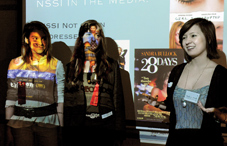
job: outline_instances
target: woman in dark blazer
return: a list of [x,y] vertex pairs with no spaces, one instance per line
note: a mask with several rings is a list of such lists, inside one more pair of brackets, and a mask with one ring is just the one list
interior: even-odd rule
[[227,70],[211,60],[219,58],[217,51],[217,44],[214,24],[207,20],[200,18],[194,18],[185,23],[180,32],[180,36],[179,36],[181,45],[184,50],[187,63],[176,66],[171,72],[168,82],[168,88],[167,90],[168,96],[166,101],[167,109],[171,112],[170,117],[170,123],[169,134],[166,145],[174,146],[183,145],[213,145],[218,146],[223,145],[223,140],[220,125],[221,122],[227,122],[227,113],[223,112],[223,109],[226,109],[227,105],[226,89],[227,75]]
[[125,132],[125,117],[124,100],[119,66],[117,62],[106,55],[106,48],[105,39],[102,27],[96,20],[88,20],[81,25],[79,32],[79,36],[76,42],[73,55],[67,69],[66,78],[65,98],[64,113],[65,113],[64,120],[65,129],[64,132],[65,142],[69,145],[73,145],[81,143],[85,145],[91,144],[102,145],[113,145],[117,133],[118,136]]

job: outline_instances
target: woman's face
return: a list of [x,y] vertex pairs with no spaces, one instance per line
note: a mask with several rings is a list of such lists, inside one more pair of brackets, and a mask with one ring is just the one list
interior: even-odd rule
[[97,48],[100,42],[100,38],[98,26],[94,27],[96,26],[92,26],[88,31],[84,33],[83,37],[83,41],[85,48],[87,48],[91,51],[95,51]]
[[206,43],[206,39],[204,35],[199,26],[195,25],[194,25],[183,35],[182,39],[182,43],[183,47],[187,54],[193,58],[194,58],[203,54],[203,55],[207,55]]
[[[46,41],[44,33],[40,31],[36,31],[38,32],[31,32],[29,38],[29,45],[32,51],[32,53],[41,54],[42,54],[46,47],[47,42]],[[26,39],[26,43],[28,43],[27,41]]]

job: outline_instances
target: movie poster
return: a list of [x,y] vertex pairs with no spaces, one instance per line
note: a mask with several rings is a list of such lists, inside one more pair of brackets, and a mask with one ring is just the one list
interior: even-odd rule
[[213,22],[215,26],[216,32],[217,41],[219,50],[223,51],[223,33],[224,13],[224,0],[219,0],[199,1],[195,0],[191,1],[177,0],[170,0],[170,22],[169,43],[169,48],[178,49],[182,48],[181,47],[179,41],[179,32],[182,27],[184,23],[193,18],[203,18],[209,20]]
[[167,90],[168,78],[173,67],[179,64],[183,63],[184,59],[183,50],[181,49],[135,49],[135,66],[134,71],[135,69],[134,86],[134,100],[136,112],[136,120],[156,122],[168,122],[169,117],[170,113],[165,110],[165,106],[164,101],[167,96]]

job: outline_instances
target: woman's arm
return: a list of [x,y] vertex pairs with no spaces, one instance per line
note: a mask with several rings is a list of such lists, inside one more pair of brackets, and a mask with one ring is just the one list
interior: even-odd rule
[[15,69],[15,62],[16,62],[14,58],[10,63],[8,68],[7,77],[7,85],[8,87],[6,100],[5,104],[5,108],[6,120],[11,120],[9,119],[13,116],[14,112],[14,105],[15,105],[18,98],[18,84],[16,80]]
[[58,103],[57,109],[59,121],[60,122],[60,126],[63,127],[64,123],[63,122],[63,110],[64,104],[62,103]]
[[60,62],[62,61],[58,61],[56,72],[57,82],[57,90],[58,94],[57,92],[58,96],[57,94],[58,99],[57,103],[58,103],[57,107],[57,111],[60,124],[60,126],[63,126],[63,116],[64,100],[64,86],[65,78],[65,74],[63,66],[64,65]]
[[215,117],[219,119],[221,122],[226,123],[227,123],[227,113],[222,112],[220,112],[224,110],[227,111],[227,107],[214,108],[214,107],[209,108],[205,108],[199,100],[198,104],[199,108],[205,112],[208,113],[214,113]]

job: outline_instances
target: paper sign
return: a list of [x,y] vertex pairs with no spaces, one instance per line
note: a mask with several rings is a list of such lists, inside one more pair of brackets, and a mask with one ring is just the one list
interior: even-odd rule
[[201,94],[190,91],[186,91],[186,93],[184,99],[186,101],[197,104],[199,99],[200,95]]

